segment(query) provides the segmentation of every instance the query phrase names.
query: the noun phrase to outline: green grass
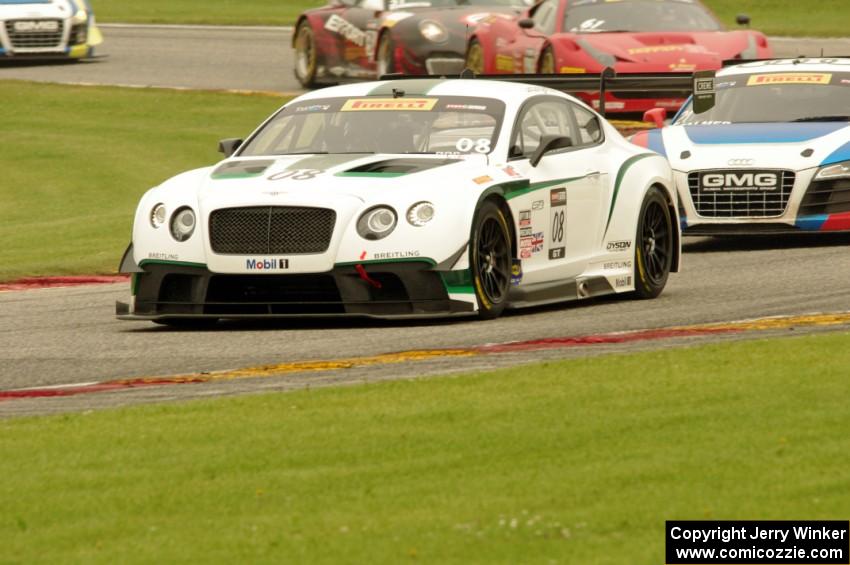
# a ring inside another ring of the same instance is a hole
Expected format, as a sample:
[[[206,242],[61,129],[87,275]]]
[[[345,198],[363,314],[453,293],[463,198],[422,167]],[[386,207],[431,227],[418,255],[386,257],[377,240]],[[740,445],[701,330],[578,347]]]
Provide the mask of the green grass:
[[[196,562],[305,563],[662,563],[665,519],[846,519],[850,501],[848,379],[850,373],[850,333],[825,336],[737,343],[554,363],[458,377],[202,401],[52,417],[0,421],[0,539],[4,540],[1,561],[28,563]]]
[[[279,98],[216,93],[57,86],[2,80],[0,90],[5,144],[0,155],[0,200],[4,216],[0,226],[0,281],[27,275],[113,273],[130,238],[134,211],[139,198],[147,189],[184,170],[213,164],[222,157],[216,152],[218,139],[246,135],[265,117],[284,102]]]
[[[822,0],[814,4],[793,0],[703,0],[731,30],[738,27],[735,23],[736,14],[748,14],[752,19],[751,27],[772,36],[833,37],[848,37],[846,21],[850,20],[850,3],[845,0]]]
[[[163,23],[219,24],[228,25],[292,25],[303,10],[328,4],[323,0],[288,0],[284,2],[277,0],[219,0],[212,5],[208,0],[149,0],[145,2],[128,2],[124,0],[92,0],[99,22]],[[704,0],[730,28],[736,28],[735,16],[740,13],[748,13],[753,19],[753,27],[770,35],[847,37],[846,21],[850,20],[850,4],[845,0],[822,0],[817,3],[817,9],[812,9],[810,4],[796,0]]]

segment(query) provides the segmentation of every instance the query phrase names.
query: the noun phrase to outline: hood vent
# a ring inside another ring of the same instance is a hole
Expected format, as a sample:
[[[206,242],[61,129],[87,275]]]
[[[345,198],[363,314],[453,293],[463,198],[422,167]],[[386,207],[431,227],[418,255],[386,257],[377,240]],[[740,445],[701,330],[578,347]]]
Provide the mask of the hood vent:
[[[459,159],[434,159],[412,158],[396,158],[386,160],[378,161],[359,166],[338,174],[337,176],[401,176],[421,172],[432,169],[459,162]]]

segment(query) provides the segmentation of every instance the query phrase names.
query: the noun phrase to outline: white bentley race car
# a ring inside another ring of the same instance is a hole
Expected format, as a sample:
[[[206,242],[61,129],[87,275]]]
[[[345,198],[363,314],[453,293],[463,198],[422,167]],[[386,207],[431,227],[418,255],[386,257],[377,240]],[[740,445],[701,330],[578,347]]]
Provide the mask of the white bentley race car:
[[[614,293],[632,293],[645,299],[657,296],[679,264],[680,236],[671,169],[663,157],[630,144],[606,121],[572,96],[541,86],[480,80],[407,79],[336,87],[308,93],[289,102],[246,139],[220,142],[227,158],[217,165],[180,174],[144,194],[136,212],[132,241],[121,263],[121,271],[133,274],[131,301],[117,304],[118,318],[186,325],[224,318],[348,315],[382,317],[473,315],[491,319],[508,308],[587,298]]]
[[[79,59],[92,56],[95,46],[102,44],[102,36],[95,23],[95,17],[88,0],[0,0],[0,60],[16,58],[60,58]]]

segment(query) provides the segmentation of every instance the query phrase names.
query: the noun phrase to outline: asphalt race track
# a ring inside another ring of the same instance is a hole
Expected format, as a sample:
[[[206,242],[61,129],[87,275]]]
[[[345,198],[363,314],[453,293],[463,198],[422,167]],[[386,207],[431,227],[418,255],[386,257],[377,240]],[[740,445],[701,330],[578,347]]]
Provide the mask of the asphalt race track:
[[[319,320],[264,323],[224,323],[211,332],[177,331],[147,323],[120,322],[114,319],[114,301],[127,299],[128,283],[43,290],[0,292],[0,393],[13,389],[97,382],[113,379],[197,373],[293,362],[344,359],[402,351],[468,347],[494,343],[719,322],[782,315],[850,311],[850,260],[847,253],[850,234],[752,238],[747,240],[699,238],[686,240],[683,272],[675,275],[659,300],[604,299],[517,312],[487,323],[468,320],[388,323],[365,320]],[[235,89],[292,92],[299,90],[293,79],[289,29],[282,28],[184,28],[145,26],[105,26],[104,58],[77,64],[0,65],[0,79],[214,89]],[[650,344],[502,354],[485,357],[437,357],[428,361],[376,365],[364,368],[230,383],[202,384],[142,392],[106,393],[81,397],[0,401],[0,416],[239,392],[357,382],[471,370],[602,351],[619,351],[664,346],[671,342]],[[800,40],[776,40],[775,45],[781,55],[850,52],[850,40]]]
[[[114,300],[125,298],[129,290],[127,283],[0,293],[0,390],[100,381],[119,378],[185,374],[270,364],[351,358],[414,349],[453,348],[521,340],[558,337],[817,312],[845,312],[850,310],[850,261],[847,254],[850,234],[762,237],[743,242],[727,239],[688,239],[683,273],[674,275],[661,298],[649,301],[609,298],[516,312],[490,322],[467,320],[417,322],[380,322],[365,320],[318,320],[247,324],[239,322],[221,323],[215,331],[178,331],[145,322],[123,322],[113,319]],[[523,363],[537,359],[569,356],[569,350],[468,358],[439,358],[435,362],[379,365],[354,372],[338,382],[410,377],[425,373],[444,373]],[[256,390],[257,386],[240,389],[209,385],[192,385],[169,392],[167,398]],[[29,401],[0,401],[0,415],[11,415],[22,409],[40,411],[58,398]],[[88,395],[85,403],[101,395]]]
[[[25,64],[0,62],[0,79],[17,79],[52,82],[213,89],[252,90],[297,93],[303,91],[292,75],[294,66],[291,45],[291,29],[278,27],[134,26],[115,24],[103,25],[104,43],[97,51],[98,59],[79,63]],[[832,54],[850,53],[850,39],[796,39],[778,38],[773,41],[778,56],[786,56]]]

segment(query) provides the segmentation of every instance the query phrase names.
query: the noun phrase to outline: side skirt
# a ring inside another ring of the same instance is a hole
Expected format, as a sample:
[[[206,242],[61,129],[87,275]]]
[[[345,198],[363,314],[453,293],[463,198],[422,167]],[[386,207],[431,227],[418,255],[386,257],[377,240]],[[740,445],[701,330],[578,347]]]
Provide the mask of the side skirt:
[[[507,308],[515,309],[590,298],[612,294],[616,292],[606,277],[590,277],[576,279],[568,282],[550,283],[541,283],[527,287],[515,287],[511,289]]]

